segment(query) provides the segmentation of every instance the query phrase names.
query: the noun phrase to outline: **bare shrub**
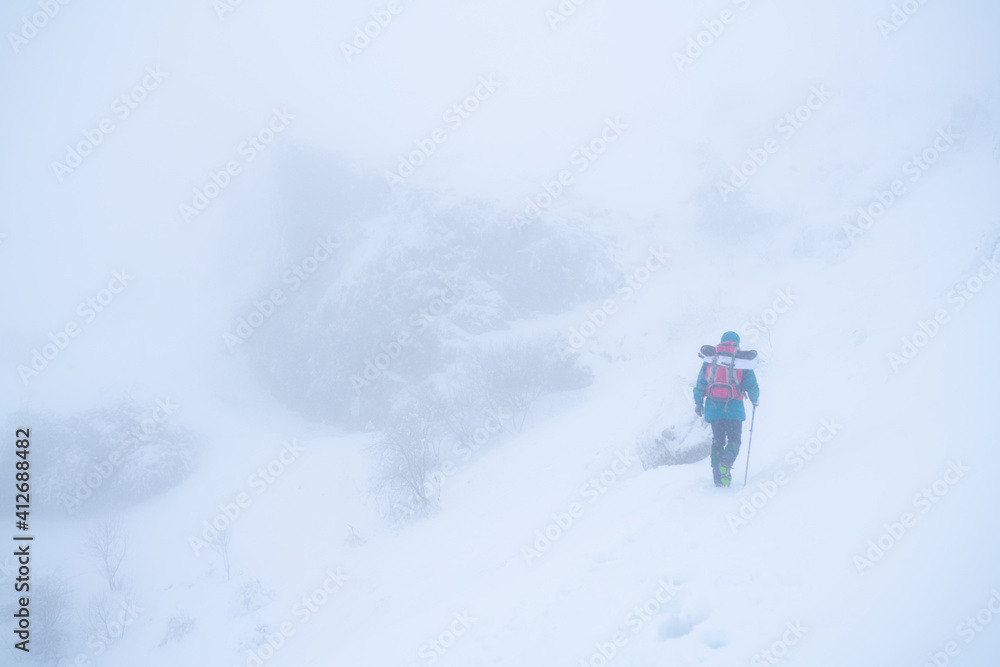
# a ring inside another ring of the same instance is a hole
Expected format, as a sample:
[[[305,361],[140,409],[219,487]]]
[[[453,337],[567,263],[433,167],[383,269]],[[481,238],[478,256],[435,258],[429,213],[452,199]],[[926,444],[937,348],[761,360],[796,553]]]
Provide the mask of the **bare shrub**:
[[[127,532],[121,517],[109,517],[91,526],[87,539],[87,548],[98,562],[101,573],[109,587],[109,591],[113,593],[119,591],[119,584],[118,573],[127,551]]]
[[[169,619],[166,633],[164,637],[158,645],[159,647],[163,647],[169,642],[178,640],[191,633],[195,626],[195,620],[183,613],[179,613]]]
[[[31,649],[32,653],[48,662],[54,662],[62,656],[69,637],[67,628],[72,590],[66,580],[61,577],[55,576],[40,580],[32,585],[31,607],[32,619],[32,636]]]
[[[408,517],[423,511],[438,497],[439,487],[432,474],[440,469],[440,445],[442,437],[442,427],[439,416],[427,404],[410,399],[392,413],[390,421],[372,447],[377,464],[374,485],[374,490],[381,500],[386,513],[397,518]]]
[[[212,549],[219,555],[222,562],[223,570],[226,580],[230,581],[231,571],[230,549],[231,539],[231,529],[228,525],[225,530],[219,531],[217,537],[211,544]]]

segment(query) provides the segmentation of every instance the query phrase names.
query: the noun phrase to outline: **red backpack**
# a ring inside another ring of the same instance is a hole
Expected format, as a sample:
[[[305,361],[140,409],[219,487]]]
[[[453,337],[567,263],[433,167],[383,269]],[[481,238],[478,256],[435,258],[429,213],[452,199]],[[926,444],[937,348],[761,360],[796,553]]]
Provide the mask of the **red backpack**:
[[[710,365],[706,368],[705,377],[708,383],[705,396],[721,400],[743,400],[744,394],[742,386],[743,370],[735,367],[736,354],[739,348],[737,344],[732,342],[724,342],[716,346],[716,355]],[[730,358],[728,362],[718,360],[722,355]]]

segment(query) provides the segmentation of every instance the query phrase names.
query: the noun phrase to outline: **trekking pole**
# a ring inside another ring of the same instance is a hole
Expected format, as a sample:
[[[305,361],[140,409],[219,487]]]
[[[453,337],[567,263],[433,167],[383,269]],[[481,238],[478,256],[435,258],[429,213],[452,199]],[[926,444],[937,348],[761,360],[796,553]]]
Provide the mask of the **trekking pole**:
[[[746,487],[749,468],[749,464],[752,441],[753,428],[756,409],[756,405],[753,405],[753,409],[752,413],[751,424],[747,450],[747,461],[746,466],[744,483],[744,487]]]

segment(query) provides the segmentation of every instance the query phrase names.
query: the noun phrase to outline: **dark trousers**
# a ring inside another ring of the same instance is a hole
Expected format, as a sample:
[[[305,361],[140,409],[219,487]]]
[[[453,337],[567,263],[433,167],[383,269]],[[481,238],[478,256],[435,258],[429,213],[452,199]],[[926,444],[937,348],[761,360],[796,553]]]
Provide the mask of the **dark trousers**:
[[[721,419],[710,422],[713,434],[711,457],[711,464],[714,472],[717,477],[720,463],[730,467],[737,457],[740,450],[743,421],[731,419]]]

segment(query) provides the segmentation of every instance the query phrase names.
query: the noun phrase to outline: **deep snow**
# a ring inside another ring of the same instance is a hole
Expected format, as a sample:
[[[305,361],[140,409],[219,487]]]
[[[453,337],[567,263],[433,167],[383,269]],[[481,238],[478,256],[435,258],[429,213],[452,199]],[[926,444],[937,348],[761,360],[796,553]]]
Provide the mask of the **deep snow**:
[[[124,570],[140,613],[106,652],[88,646],[87,598],[97,578],[83,545],[94,515],[37,517],[37,579],[60,576],[75,586],[60,665],[248,665],[281,627],[292,631],[265,665],[599,665],[620,631],[610,665],[761,665],[790,638],[784,665],[832,665],[994,665],[1000,655],[1000,618],[971,631],[964,619],[1000,601],[1000,544],[991,510],[998,499],[993,341],[1000,321],[1000,281],[982,280],[971,301],[953,291],[999,260],[996,6],[986,2],[927,3],[885,39],[876,24],[893,13],[893,3],[587,2],[553,31],[544,14],[558,2],[410,4],[350,63],[339,47],[385,3],[255,2],[219,18],[212,3],[66,5],[0,68],[10,100],[3,113],[8,158],[0,162],[0,267],[4,280],[3,409],[75,414],[129,392],[146,404],[169,395],[181,406],[175,419],[201,437],[199,467],[176,487],[124,510],[130,540]],[[381,517],[370,493],[372,432],[352,433],[306,420],[262,386],[244,350],[227,352],[220,335],[296,256],[289,228],[352,230],[372,242],[321,279],[349,287],[388,239],[420,237],[424,217],[480,210],[470,227],[520,212],[564,168],[575,177],[546,217],[546,229],[584,230],[606,238],[625,277],[662,245],[671,260],[627,299],[615,292],[511,328],[568,335],[609,297],[619,306],[581,351],[595,381],[584,389],[546,396],[531,408],[524,431],[499,433],[447,478],[433,512],[400,526]],[[732,489],[714,489],[708,462],[643,471],[633,455],[636,435],[653,419],[689,422],[698,348],[733,328],[763,357],[748,486],[742,490],[748,426]],[[100,318],[27,387],[15,369],[123,266],[137,276]],[[238,152],[242,140],[287,106],[294,121],[188,226],[177,206]],[[383,173],[443,122],[442,113],[491,75],[502,84],[397,192],[385,186]],[[156,64],[169,74],[80,167],[60,181],[50,166]],[[242,492],[252,501],[233,522],[230,577],[213,548],[196,553],[189,540]],[[287,183],[312,177],[306,156],[354,179],[319,181],[336,205],[289,202]],[[740,192],[723,201],[717,183],[773,137],[780,146]],[[726,7],[736,18],[693,64],[679,71],[673,56]],[[573,164],[574,153],[617,116],[628,128],[584,172]],[[831,96],[789,137],[775,125],[824,85]],[[304,449],[263,489],[247,479],[293,440]],[[948,318],[898,370],[890,359],[938,310]],[[844,231],[898,179],[906,188],[868,229]],[[871,567],[857,561],[908,511],[912,524]],[[906,164],[948,130],[958,136],[919,177]],[[536,556],[524,553],[576,503],[573,522]],[[3,10],[1,25],[14,32],[37,5],[19,1]],[[749,331],[783,293],[795,296],[763,335]],[[829,440],[806,460],[794,451],[818,434]],[[948,492],[931,505],[913,497],[936,483]],[[5,665],[25,662],[8,644],[0,652]],[[306,595],[327,600],[313,612],[300,605]],[[615,477],[596,498],[590,480]],[[1,605],[14,601],[5,569]]]

